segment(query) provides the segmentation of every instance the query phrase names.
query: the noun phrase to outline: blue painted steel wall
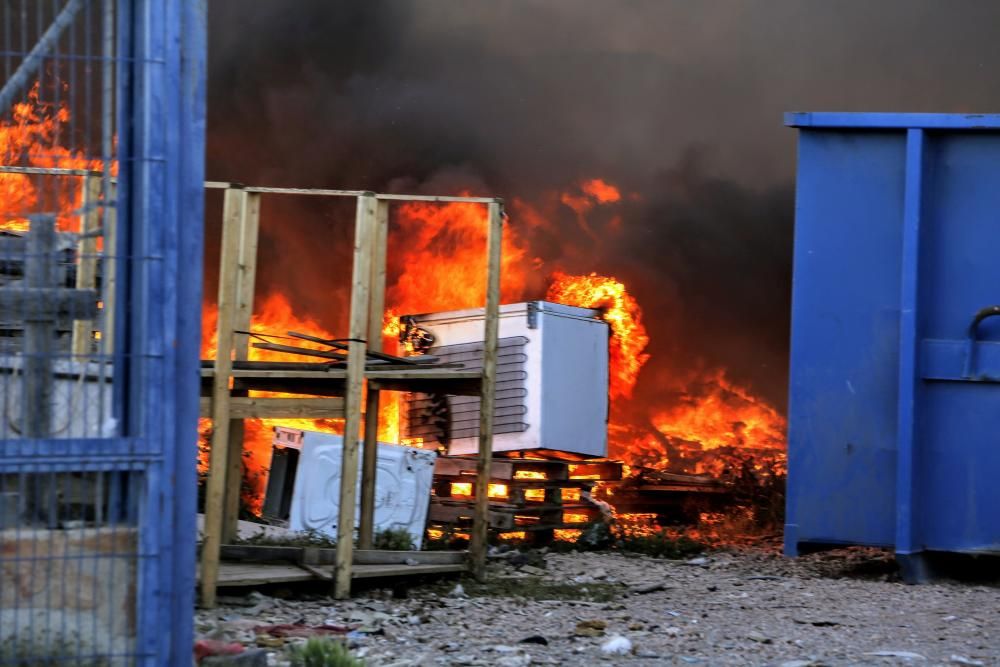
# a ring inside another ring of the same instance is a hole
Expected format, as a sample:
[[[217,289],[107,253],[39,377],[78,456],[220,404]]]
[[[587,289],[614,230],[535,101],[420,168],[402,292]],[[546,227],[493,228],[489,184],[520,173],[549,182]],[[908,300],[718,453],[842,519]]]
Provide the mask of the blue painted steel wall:
[[[906,557],[928,551],[1000,552],[1000,350],[1000,317],[989,317],[970,330],[975,312],[1000,302],[1000,117],[917,114],[819,114],[790,114],[787,123],[800,129],[793,298],[789,420],[789,463],[786,552],[793,555],[808,543],[889,545]]]

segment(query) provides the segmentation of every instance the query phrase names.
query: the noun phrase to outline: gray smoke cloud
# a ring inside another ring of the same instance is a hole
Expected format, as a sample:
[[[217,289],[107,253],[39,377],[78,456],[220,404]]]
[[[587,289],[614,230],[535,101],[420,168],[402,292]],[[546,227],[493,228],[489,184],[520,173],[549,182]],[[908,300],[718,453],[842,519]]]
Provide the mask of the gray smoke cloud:
[[[626,281],[644,308],[651,331],[653,360],[638,391],[650,396],[675,365],[657,359],[694,359],[725,367],[780,406],[784,406],[790,279],[795,133],[782,126],[782,111],[799,110],[989,112],[1000,103],[1000,81],[993,70],[1000,61],[1000,4],[991,0],[710,0],[493,0],[484,3],[437,0],[338,2],[315,0],[212,0],[210,6],[209,177],[216,179],[304,187],[472,189],[531,202],[588,178],[601,177],[636,195],[620,204],[621,228],[598,241],[581,234],[571,210],[556,211],[552,232],[525,231],[546,267],[610,273]],[[349,225],[340,224],[336,205],[297,201],[266,204],[261,285],[288,285],[297,305],[320,319],[343,307],[310,288],[318,275],[347,278]]]

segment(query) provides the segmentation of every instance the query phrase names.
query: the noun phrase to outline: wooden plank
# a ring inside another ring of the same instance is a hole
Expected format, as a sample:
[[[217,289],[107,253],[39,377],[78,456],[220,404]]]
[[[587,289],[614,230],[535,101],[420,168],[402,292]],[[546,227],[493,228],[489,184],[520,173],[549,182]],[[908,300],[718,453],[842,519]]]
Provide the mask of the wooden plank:
[[[474,506],[453,506],[432,502],[429,507],[428,516],[428,521],[452,524],[465,524],[474,519],[475,510]],[[488,528],[500,530],[512,530],[515,526],[515,516],[511,514],[487,512],[487,520]]]
[[[81,220],[81,232],[83,236],[77,243],[78,261],[76,280],[76,289],[94,290],[97,285],[97,238],[101,228],[100,204],[101,180],[99,176],[86,176],[81,184],[82,192],[81,202],[84,213]],[[89,319],[77,319],[73,321],[71,349],[74,356],[78,357],[91,354],[93,341],[94,321]]]
[[[247,361],[249,337],[245,332],[250,329],[253,307],[257,258],[260,203],[260,194],[246,194],[239,226],[239,247],[238,251],[233,343],[234,351],[233,358],[237,361]],[[227,483],[223,519],[223,542],[231,542],[236,538],[239,513],[239,505],[242,485],[244,429],[243,414],[233,414],[231,407],[230,428],[227,449]],[[233,391],[232,395],[245,396],[246,391]]]
[[[406,369],[404,370],[370,370],[365,373],[366,378],[373,380],[433,380],[456,379],[481,379],[481,371],[454,369],[428,369],[412,370]]]
[[[399,380],[481,380],[481,371],[446,368],[445,369],[397,370],[366,370],[365,377],[370,380],[380,380],[384,381]],[[341,368],[332,368],[326,371],[316,370],[290,371],[286,370],[247,370],[241,369],[231,371],[231,378],[294,378],[317,379],[346,379],[348,370]],[[202,377],[213,377],[215,373],[214,369],[202,368],[201,373]]]
[[[232,587],[247,586],[255,586],[272,583],[284,583],[300,581],[307,581],[315,579],[315,575],[296,565],[287,564],[222,563],[215,576],[218,586],[228,586]],[[201,579],[203,588],[206,580],[202,573]]]
[[[223,561],[238,561],[243,563],[284,561],[291,563],[304,562],[303,547],[241,544],[222,544],[220,552]],[[333,550],[329,549],[331,555]]]
[[[372,548],[374,536],[374,517],[377,464],[379,412],[381,398],[379,389],[368,385],[365,415],[365,430],[362,469],[361,502],[358,541],[358,548],[364,550]],[[381,352],[386,280],[387,244],[389,209],[389,201],[379,201],[377,204],[372,243],[371,278],[368,314],[368,354]]]
[[[331,359],[339,361],[344,361],[348,358],[345,354],[326,350],[319,350],[266,342],[254,342],[253,347],[258,349],[308,356]]]
[[[206,493],[204,539],[201,556],[202,579],[201,583],[202,605],[208,609],[216,605],[216,583],[219,573],[220,548],[222,541],[225,496],[227,487],[229,430],[230,424],[229,384],[232,362],[231,358],[236,307],[237,268],[239,252],[239,236],[245,193],[238,189],[228,189],[225,193],[218,298],[217,344],[212,391],[212,417],[213,427]]]
[[[477,462],[475,458],[465,458],[447,457],[441,456],[435,461],[434,476],[448,476],[471,475],[476,474]],[[510,462],[493,460],[489,469],[489,476],[491,480],[512,480],[514,467]]]
[[[104,206],[102,223],[104,240],[102,278],[103,324],[101,340],[102,353],[110,358],[114,354],[118,275],[117,270],[118,237],[117,222],[117,187],[113,183],[109,188],[108,198],[110,202]],[[109,204],[115,202],[114,206]]]
[[[354,565],[352,575],[352,579],[362,579],[380,577],[415,576],[434,574],[454,573],[467,571],[468,566],[464,564],[433,564],[408,566],[410,565]]]
[[[439,564],[464,564],[468,557],[468,551],[400,551],[378,550],[363,550],[359,549],[354,552],[354,565],[404,564],[408,561],[415,562],[422,565]]]
[[[343,398],[263,397],[231,397],[230,402],[230,418],[233,423],[245,419],[320,419],[343,418],[345,414]],[[211,417],[211,397],[202,397],[200,405],[202,417]]]
[[[473,572],[478,580],[485,581],[488,522],[488,486],[492,455],[493,427],[493,415],[495,402],[498,341],[501,258],[503,212],[500,202],[488,204],[487,279],[484,324],[484,346],[481,393],[480,428],[476,484],[476,503],[473,527],[470,540],[470,550]]]
[[[345,393],[346,403],[345,426],[342,451],[341,480],[339,492],[337,554],[337,562],[334,569],[334,598],[343,599],[350,597],[351,572],[357,492],[358,456],[363,388],[365,375],[366,343],[368,327],[369,297],[373,235],[376,217],[377,201],[373,195],[358,196],[354,244],[349,325],[349,338],[347,378]]]

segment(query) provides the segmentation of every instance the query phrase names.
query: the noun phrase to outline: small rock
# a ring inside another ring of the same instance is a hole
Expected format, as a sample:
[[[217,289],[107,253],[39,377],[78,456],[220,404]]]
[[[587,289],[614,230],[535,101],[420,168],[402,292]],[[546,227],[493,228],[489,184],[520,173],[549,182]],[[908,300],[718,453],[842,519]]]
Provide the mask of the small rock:
[[[599,637],[604,635],[607,624],[604,620],[583,620],[578,622],[573,633],[577,636],[592,637]]]
[[[780,663],[779,667],[813,667],[817,665],[816,661],[810,660],[791,660]]]
[[[598,580],[607,578],[608,574],[606,570],[600,568],[593,571],[590,575],[594,580]]]
[[[536,576],[542,576],[546,574],[546,570],[530,565],[523,565],[520,569],[521,572],[531,575]]]
[[[697,557],[684,562],[684,565],[692,566],[705,567],[707,568],[711,562],[711,559],[704,557]]]
[[[269,652],[263,649],[251,649],[235,655],[219,655],[206,657],[199,664],[204,667],[268,667],[268,656]]]
[[[954,654],[949,657],[950,662],[958,664],[966,665],[981,666],[985,666],[986,663],[959,655]]]
[[[758,632],[752,632],[747,635],[747,638],[753,641],[764,644],[772,644],[772,639]]]
[[[534,644],[543,645],[548,645],[549,643],[545,637],[541,635],[533,635],[520,640],[519,644],[520,643]]]
[[[887,650],[870,652],[862,654],[867,656],[882,657],[892,657],[908,659],[922,660],[926,660],[926,657],[917,653],[907,651]]]
[[[499,653],[515,653],[519,650],[515,647],[510,646],[506,645],[496,645],[492,647],[492,651]]]
[[[449,594],[450,597],[457,598],[467,598],[468,596],[465,591],[461,583],[457,583]]]
[[[283,646],[285,642],[282,637],[275,637],[268,635],[258,635],[255,639],[256,646],[262,647],[275,648]]]
[[[647,594],[662,590],[664,590],[665,586],[662,582],[655,582],[651,583],[639,584],[632,587],[631,591],[638,594]]]
[[[625,655],[631,653],[633,648],[631,641],[627,638],[620,635],[614,635],[601,645],[601,649],[604,654],[611,655]]]

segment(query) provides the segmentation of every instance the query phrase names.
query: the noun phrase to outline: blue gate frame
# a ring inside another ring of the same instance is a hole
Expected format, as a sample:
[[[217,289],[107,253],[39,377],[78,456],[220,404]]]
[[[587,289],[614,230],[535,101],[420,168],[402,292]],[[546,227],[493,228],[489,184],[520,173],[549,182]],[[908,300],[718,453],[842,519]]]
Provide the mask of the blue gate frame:
[[[206,0],[109,0],[116,4],[116,92],[118,184],[116,202],[119,234],[113,254],[128,260],[117,262],[119,315],[116,319],[112,410],[118,425],[117,436],[0,440],[0,474],[130,471],[139,482],[123,495],[126,514],[138,529],[135,593],[135,645],[128,655],[128,664],[183,665],[191,662],[195,581],[197,432],[203,237],[206,27]]]
[[[129,220],[119,253],[155,261],[133,262],[131,275],[119,283],[132,293],[122,297],[134,310],[119,321],[132,328],[118,337],[129,342],[115,366],[128,369],[128,376],[115,384],[121,395],[114,403],[129,410],[120,421],[130,437],[114,443],[121,453],[138,451],[148,484],[139,517],[140,547],[141,564],[138,593],[139,647],[156,647],[150,664],[185,664],[192,654],[195,577],[197,423],[199,408],[203,223],[206,30],[206,0],[126,0],[122,3],[119,52],[130,55],[121,65],[132,71],[120,73],[119,128],[132,130],[119,140],[120,155],[132,155],[131,164],[121,169],[119,210]]]

